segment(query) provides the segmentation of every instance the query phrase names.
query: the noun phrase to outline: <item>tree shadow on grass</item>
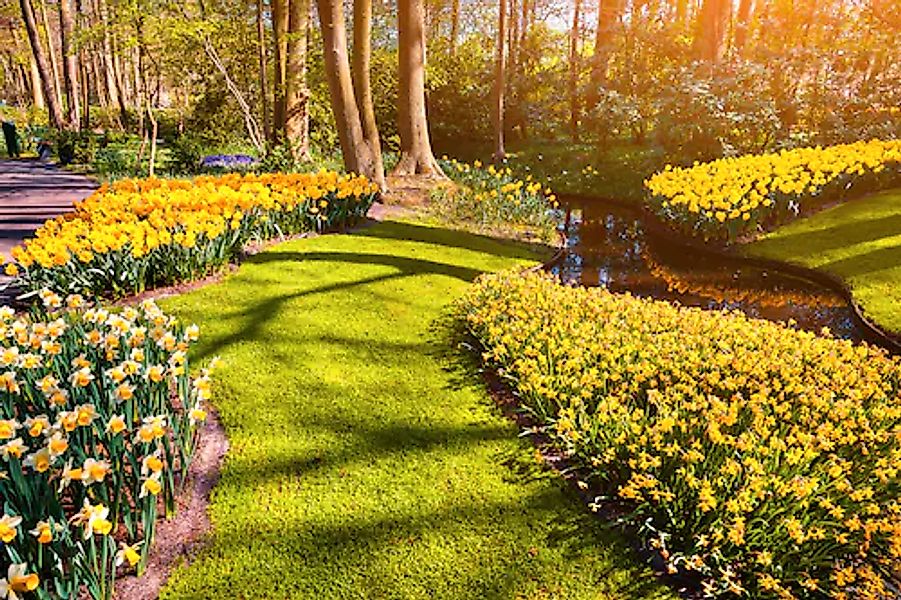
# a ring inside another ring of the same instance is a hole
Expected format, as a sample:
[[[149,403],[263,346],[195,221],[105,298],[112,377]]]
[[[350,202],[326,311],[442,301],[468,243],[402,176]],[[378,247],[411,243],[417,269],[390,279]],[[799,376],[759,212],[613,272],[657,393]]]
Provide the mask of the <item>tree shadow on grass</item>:
[[[894,246],[875,249],[867,252],[835,260],[819,265],[818,268],[847,277],[858,277],[884,270],[901,266],[901,244]]]
[[[396,221],[384,221],[378,227],[366,228],[354,233],[358,236],[418,242],[483,253],[505,258],[528,260],[534,260],[538,257],[553,252],[552,248],[544,244],[517,241],[451,229],[441,228]]]
[[[364,265],[377,265],[391,267],[397,270],[399,275],[407,276],[424,274],[431,275],[443,275],[470,282],[481,274],[481,270],[436,261],[384,254],[353,252],[298,252],[270,251],[256,255],[246,262],[254,264],[269,264],[279,262],[325,262]],[[334,290],[327,289],[323,290],[312,290],[316,293]]]
[[[240,316],[248,320],[247,324],[236,332],[203,345],[198,350],[196,355],[200,360],[214,356],[233,343],[258,339],[266,322],[273,318],[284,304],[297,299],[314,295],[324,295],[370,284],[419,275],[442,275],[468,282],[474,281],[483,271],[473,268],[432,260],[385,254],[358,252],[304,252],[271,250],[252,257],[245,262],[254,265],[268,265],[276,263],[327,263],[382,266],[393,268],[396,272],[337,283],[266,298],[230,316]],[[534,254],[524,248],[516,248],[488,237],[453,231],[400,223],[391,223],[365,231],[370,237],[411,240],[428,244],[438,244],[456,248],[464,248],[496,255],[501,252],[517,258],[534,258]]]
[[[386,458],[397,459],[438,450],[453,451],[458,450],[465,451],[471,445],[508,439],[514,434],[510,428],[501,423],[468,424],[464,426],[437,425],[433,423],[415,424],[401,420],[378,424],[344,418],[340,414],[334,413],[327,418],[314,419],[306,415],[301,426],[313,436],[322,433],[350,439],[338,444],[330,444],[330,448],[310,448],[299,454],[268,456],[263,463],[239,459],[230,464],[227,472],[228,478],[252,487],[278,479],[312,475],[319,471],[345,469],[361,464],[368,465]]]
[[[897,236],[901,230],[901,214],[894,214],[866,220],[852,220],[821,229],[784,234],[760,242],[759,246],[763,248],[775,247],[776,245],[794,248],[797,254],[803,256],[813,255],[851,246],[873,242],[886,238]]]

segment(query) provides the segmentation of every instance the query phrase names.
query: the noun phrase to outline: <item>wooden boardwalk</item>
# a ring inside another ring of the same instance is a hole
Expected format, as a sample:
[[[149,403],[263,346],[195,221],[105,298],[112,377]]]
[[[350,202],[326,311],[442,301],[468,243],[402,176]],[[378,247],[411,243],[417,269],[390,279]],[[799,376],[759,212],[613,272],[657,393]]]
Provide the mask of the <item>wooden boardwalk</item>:
[[[74,202],[89,196],[97,186],[94,182],[86,177],[62,170],[53,165],[35,160],[0,160],[0,253],[8,258],[10,249],[32,234],[44,221],[71,209]]]
[[[68,172],[48,163],[30,159],[10,160],[0,159],[0,248],[4,261],[9,259],[11,249],[28,237],[45,221],[72,209],[73,203],[90,195],[97,186],[95,182],[84,176]],[[9,293],[0,293],[0,303],[9,301]],[[0,272],[0,287],[6,286],[8,279]]]

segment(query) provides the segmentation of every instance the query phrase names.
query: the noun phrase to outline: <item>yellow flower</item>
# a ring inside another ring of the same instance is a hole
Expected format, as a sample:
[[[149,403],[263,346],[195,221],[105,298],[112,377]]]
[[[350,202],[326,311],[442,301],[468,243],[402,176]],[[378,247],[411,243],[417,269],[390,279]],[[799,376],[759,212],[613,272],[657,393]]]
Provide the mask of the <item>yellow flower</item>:
[[[110,463],[104,460],[97,460],[93,458],[87,458],[84,462],[81,469],[81,480],[87,485],[94,483],[101,483],[109,472],[111,467]]]
[[[10,544],[17,534],[17,528],[23,519],[19,516],[12,516],[4,513],[0,520],[0,541]]]
[[[109,420],[106,427],[106,431],[114,435],[118,435],[127,429],[127,427],[124,416],[120,415],[113,415]]]
[[[26,575],[27,565],[23,563],[12,563],[8,568],[6,579],[0,579],[0,593],[12,600],[16,600],[16,593],[22,594],[34,591],[40,583],[39,575],[32,573]]]
[[[157,496],[161,492],[162,488],[159,477],[160,477],[160,473],[155,473],[143,481],[139,497],[143,498],[149,495]]]
[[[127,562],[130,567],[134,567],[139,562],[141,558],[138,548],[140,547],[140,543],[129,545],[124,542],[120,542],[120,548],[116,554],[115,563],[117,567]]]
[[[45,521],[39,521],[36,525],[34,529],[30,530],[30,532],[37,540],[41,544],[50,544],[53,540],[53,528],[49,522]]]

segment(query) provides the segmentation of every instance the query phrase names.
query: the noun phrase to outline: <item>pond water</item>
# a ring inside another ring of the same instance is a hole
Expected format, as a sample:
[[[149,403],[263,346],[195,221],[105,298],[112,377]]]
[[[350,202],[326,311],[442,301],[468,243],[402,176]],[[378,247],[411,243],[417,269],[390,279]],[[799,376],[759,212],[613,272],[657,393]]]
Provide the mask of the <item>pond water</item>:
[[[740,310],[752,317],[786,322],[793,319],[797,327],[817,332],[827,327],[834,336],[858,341],[870,338],[870,333],[860,326],[851,308],[840,295],[815,283],[782,273],[749,266],[739,258],[727,259],[706,254],[652,234],[644,224],[640,212],[605,201],[571,198],[562,198],[567,216],[565,229],[568,239],[567,253],[551,268],[564,282],[589,286],[604,286],[614,292],[630,292],[635,295],[673,301],[683,305],[715,310]]]

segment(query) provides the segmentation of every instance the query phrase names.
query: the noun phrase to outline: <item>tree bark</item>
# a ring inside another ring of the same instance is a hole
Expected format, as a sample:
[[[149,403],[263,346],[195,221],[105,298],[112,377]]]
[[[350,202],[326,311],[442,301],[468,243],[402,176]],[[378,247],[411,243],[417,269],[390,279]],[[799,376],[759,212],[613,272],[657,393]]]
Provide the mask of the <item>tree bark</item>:
[[[371,61],[371,38],[372,0],[354,0],[353,7],[353,32],[352,79],[354,95],[358,110],[364,139],[371,150],[375,161],[379,166],[377,170],[384,171],[381,149],[381,143],[376,120],[371,87],[370,65]],[[387,183],[378,184],[384,189]]]
[[[330,90],[331,105],[340,142],[345,166],[348,171],[364,175],[383,189],[385,185],[384,170],[382,164],[376,160],[376,153],[364,137],[360,116],[354,93],[347,46],[347,37],[342,0],[317,0],[317,4],[324,47],[324,63]]]
[[[271,0],[275,54],[275,65],[273,103],[273,137],[282,140],[285,134],[286,116],[286,87],[288,46],[287,41],[289,14],[288,16],[288,0]]]
[[[450,50],[452,56],[456,56],[457,45],[458,41],[460,18],[460,0],[452,0],[451,24],[450,37]]]
[[[571,138],[574,143],[579,143],[580,139],[579,131],[580,113],[580,101],[578,83],[580,65],[578,48],[580,33],[580,20],[581,0],[574,0],[574,7],[572,27],[570,32],[569,75],[570,117],[570,130]]]
[[[693,44],[693,50],[696,57],[714,64],[719,62],[723,58],[725,47],[726,35],[731,14],[732,0],[704,0],[697,18],[695,29],[695,38]]]
[[[308,103],[310,94],[306,84],[308,31],[310,10],[310,0],[290,0],[287,51],[285,132],[290,151],[295,160],[309,160],[309,120]]]
[[[425,39],[423,17],[423,0],[399,0],[398,7],[399,79],[398,110],[401,155],[393,174],[404,176],[409,175],[426,175],[443,177],[443,173],[433,154],[429,136],[425,96]]]
[[[113,54],[112,43],[109,28],[109,22],[105,0],[97,0],[96,9],[103,32],[102,43],[100,53],[100,60],[110,107],[116,105],[119,114],[115,116],[115,123],[122,129],[127,118],[127,108],[116,79],[116,69]]]
[[[33,54],[29,52],[29,84],[32,102],[35,107],[42,110],[46,108],[39,70]],[[18,36],[16,36],[17,47],[19,41]]]
[[[63,119],[59,104],[57,103],[52,84],[50,68],[41,41],[35,20],[34,10],[30,0],[19,0],[20,7],[31,47],[32,53],[37,66],[38,72],[51,126],[58,129],[63,127]]]
[[[272,126],[269,102],[269,92],[267,58],[267,38],[265,29],[263,0],[256,0],[256,17],[258,49],[258,74],[260,90],[260,97],[262,118],[264,134],[267,140],[272,141]]]
[[[590,111],[595,109],[600,99],[600,88],[606,83],[608,65],[613,45],[613,37],[616,26],[620,19],[624,8],[624,0],[598,0],[597,10],[598,14],[598,22],[596,31],[590,76],[590,83],[586,98],[587,109]]]
[[[40,0],[40,12],[35,15],[43,23],[38,23],[39,27],[43,24],[43,32],[47,42],[48,50],[48,55],[53,77],[54,89],[58,105],[63,106],[63,91],[59,53],[54,42],[54,37],[48,16],[46,4],[45,0]]]
[[[495,75],[493,99],[494,152],[493,157],[495,161],[503,161],[506,157],[504,138],[505,118],[504,120],[506,77],[506,51],[505,47],[506,37],[506,0],[499,0],[499,6],[495,64]]]
[[[753,8],[753,0],[740,0],[737,15],[735,29],[735,37],[734,42],[736,55],[742,55],[747,40],[750,23],[751,15]]]
[[[520,20],[518,11],[517,0],[509,0],[510,4],[508,8],[508,21],[507,28],[508,32],[507,41],[507,60],[509,68],[509,76],[511,80],[515,81],[519,72],[518,69],[519,60],[518,55],[519,45],[518,45]]]
[[[675,19],[677,24],[681,27],[686,27],[689,21],[688,12],[688,0],[675,0]]]
[[[64,84],[67,108],[66,116],[69,127],[76,129],[80,128],[79,113],[78,58],[72,47],[74,35],[74,21],[70,0],[59,0],[60,34],[63,63]]]

